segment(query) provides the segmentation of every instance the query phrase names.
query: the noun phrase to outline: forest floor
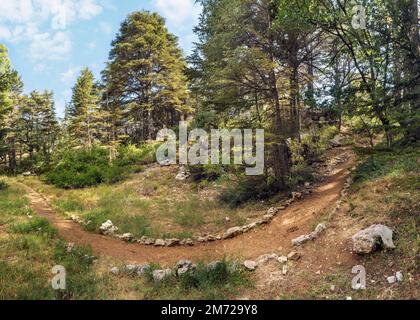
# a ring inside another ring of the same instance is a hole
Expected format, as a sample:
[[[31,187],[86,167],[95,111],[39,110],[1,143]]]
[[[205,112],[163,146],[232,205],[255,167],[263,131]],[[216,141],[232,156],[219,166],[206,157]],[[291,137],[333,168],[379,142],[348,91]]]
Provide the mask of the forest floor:
[[[346,155],[347,161],[334,167],[330,174],[311,194],[293,204],[279,214],[271,223],[232,239],[186,247],[162,248],[125,243],[119,240],[87,231],[50,207],[47,195],[35,191],[33,182],[24,185],[22,179],[9,179],[12,189],[0,194],[0,207],[4,212],[0,220],[0,288],[0,297],[33,298],[28,292],[32,292],[36,298],[46,298],[57,297],[45,283],[48,278],[48,264],[67,263],[73,276],[71,282],[76,290],[64,298],[77,299],[181,299],[185,298],[200,299],[347,299],[418,299],[420,286],[418,265],[420,200],[419,187],[419,148],[399,150],[367,150],[363,148],[344,147],[330,150],[328,154],[330,158]],[[172,267],[177,260],[188,259],[201,263],[223,259],[234,261],[254,260],[265,254],[287,255],[292,251],[298,252],[301,259],[287,262],[286,273],[283,265],[273,261],[259,266],[254,272],[243,271],[224,286],[216,288],[197,288],[185,290],[177,281],[158,287],[146,280],[122,275],[114,276],[109,273],[110,267],[136,263],[150,263],[165,267]],[[358,231],[375,223],[386,224],[394,230],[396,251],[380,251],[364,257],[353,254],[351,236]],[[95,256],[99,257],[94,265],[84,268],[84,254],[68,256],[65,252],[65,244],[70,242],[91,247]],[[47,218],[65,241],[63,245],[44,238],[50,235],[49,227],[36,225],[35,234],[31,233],[31,221],[24,213]],[[327,228],[319,238],[298,248],[292,246],[291,240],[301,235],[310,233],[319,222],[326,222]],[[357,265],[365,266],[367,273],[367,290],[356,291],[351,289],[352,268]],[[350,174],[355,180],[340,210],[334,210],[346,180]],[[402,283],[388,284],[386,278],[392,275],[401,270],[405,278]],[[55,243],[55,249],[51,253],[51,241]],[[16,267],[16,263],[25,267],[25,271]],[[20,282],[23,287],[11,285]]]

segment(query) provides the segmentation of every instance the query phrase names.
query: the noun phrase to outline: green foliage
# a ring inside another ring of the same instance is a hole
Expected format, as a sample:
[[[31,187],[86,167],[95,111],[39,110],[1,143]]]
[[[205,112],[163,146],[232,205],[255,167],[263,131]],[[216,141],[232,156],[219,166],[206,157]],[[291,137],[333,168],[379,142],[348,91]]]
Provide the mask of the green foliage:
[[[103,182],[114,183],[122,180],[127,172],[127,168],[121,167],[116,164],[110,163],[108,151],[104,148],[99,147],[95,147],[72,150],[65,151],[61,156],[61,158],[51,171],[45,174],[46,181],[55,185],[61,188],[80,188],[97,185]]]
[[[354,178],[356,182],[360,182],[380,178],[386,176],[395,177],[399,177],[410,172],[414,172],[419,170],[418,161],[420,154],[418,145],[407,148],[402,148],[396,147],[393,149],[386,148],[382,150],[380,146],[371,151],[366,152],[366,150],[359,149],[359,152],[366,160],[358,166],[354,174]]]
[[[7,182],[3,180],[0,180],[0,191],[2,190],[6,190],[9,186]]]
[[[167,297],[174,299],[185,298],[186,295],[202,299],[212,300],[219,299],[228,299],[239,287],[248,286],[250,283],[249,276],[239,268],[238,263],[224,260],[218,262],[211,266],[207,265],[202,262],[198,263],[196,269],[183,274],[178,278],[173,274],[169,276],[160,283],[154,283],[152,274],[154,270],[161,269],[159,265],[152,265],[150,269],[146,272],[146,280],[153,285],[150,293],[149,291],[150,298],[156,297],[161,299]]]
[[[240,177],[238,181],[232,186],[224,190],[219,197],[220,200],[228,204],[232,207],[236,207],[249,201],[257,201],[267,199],[271,197],[283,189],[283,187],[280,183],[273,181],[274,182],[267,181],[266,176],[250,176],[248,177]]]
[[[35,217],[26,222],[21,222],[13,224],[9,227],[9,231],[13,233],[20,234],[29,234],[34,233],[43,235],[49,238],[56,236],[57,230],[51,226],[48,220],[44,218]]]

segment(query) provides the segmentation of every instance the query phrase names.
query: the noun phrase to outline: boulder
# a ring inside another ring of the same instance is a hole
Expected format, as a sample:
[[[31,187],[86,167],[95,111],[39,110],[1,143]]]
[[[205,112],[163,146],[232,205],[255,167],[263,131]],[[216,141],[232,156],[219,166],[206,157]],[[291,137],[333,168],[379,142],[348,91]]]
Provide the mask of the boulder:
[[[255,261],[247,260],[243,262],[243,264],[246,269],[250,271],[254,271],[257,267],[258,265]]]
[[[118,231],[118,227],[114,226],[111,220],[108,220],[102,224],[99,229],[102,234],[107,235],[112,235],[116,232]]]
[[[377,224],[370,227],[366,229],[360,231],[352,237],[353,243],[353,251],[358,254],[368,254],[373,252],[380,246],[389,249],[394,249],[395,247],[393,240],[393,231],[388,227],[383,225]]]
[[[155,282],[160,282],[164,280],[172,275],[172,273],[171,269],[167,269],[163,270],[157,270],[153,271],[152,275]]]
[[[242,233],[242,228],[240,227],[235,227],[228,229],[223,235],[223,239],[227,239],[232,238]]]

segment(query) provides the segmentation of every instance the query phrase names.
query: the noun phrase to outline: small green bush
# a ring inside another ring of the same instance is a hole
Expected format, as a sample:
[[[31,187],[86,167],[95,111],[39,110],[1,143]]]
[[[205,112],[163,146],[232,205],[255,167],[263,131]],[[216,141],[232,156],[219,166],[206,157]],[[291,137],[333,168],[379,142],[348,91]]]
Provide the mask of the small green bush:
[[[45,175],[47,182],[51,183],[61,188],[68,189],[82,188],[84,187],[93,186],[105,182],[114,183],[122,180],[125,176],[127,168],[122,167],[117,164],[110,164],[108,150],[100,147],[94,147],[90,148],[64,151],[61,158],[51,171]]]
[[[232,207],[237,207],[246,202],[251,201],[255,201],[267,199],[273,196],[277,193],[282,190],[281,184],[275,181],[271,182],[267,181],[266,176],[249,176],[247,177],[241,177],[235,185],[224,190],[219,197],[220,200],[228,204]]]
[[[9,186],[4,180],[0,180],[0,190],[6,190]]]

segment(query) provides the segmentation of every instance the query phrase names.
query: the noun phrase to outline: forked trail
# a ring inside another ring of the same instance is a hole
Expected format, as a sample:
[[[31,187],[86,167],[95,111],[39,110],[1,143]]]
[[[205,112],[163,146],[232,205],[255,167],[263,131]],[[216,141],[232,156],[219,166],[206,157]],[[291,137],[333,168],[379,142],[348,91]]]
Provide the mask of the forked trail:
[[[302,200],[294,203],[279,215],[269,224],[253,231],[241,235],[233,239],[220,241],[204,244],[198,244],[193,247],[157,247],[126,243],[113,238],[85,231],[81,226],[65,218],[53,211],[41,195],[29,187],[25,186],[28,190],[32,209],[38,214],[46,218],[58,229],[59,233],[66,241],[91,246],[95,254],[109,256],[128,263],[143,263],[152,262],[170,266],[180,259],[190,259],[194,261],[207,261],[221,259],[225,257],[249,259],[254,259],[263,254],[275,252],[287,253],[292,249],[291,240],[301,235],[311,232],[314,221],[318,221],[320,215],[326,209],[334,207],[348,175],[348,170],[354,163],[352,159],[336,167],[333,174],[329,177],[309,195]]]

